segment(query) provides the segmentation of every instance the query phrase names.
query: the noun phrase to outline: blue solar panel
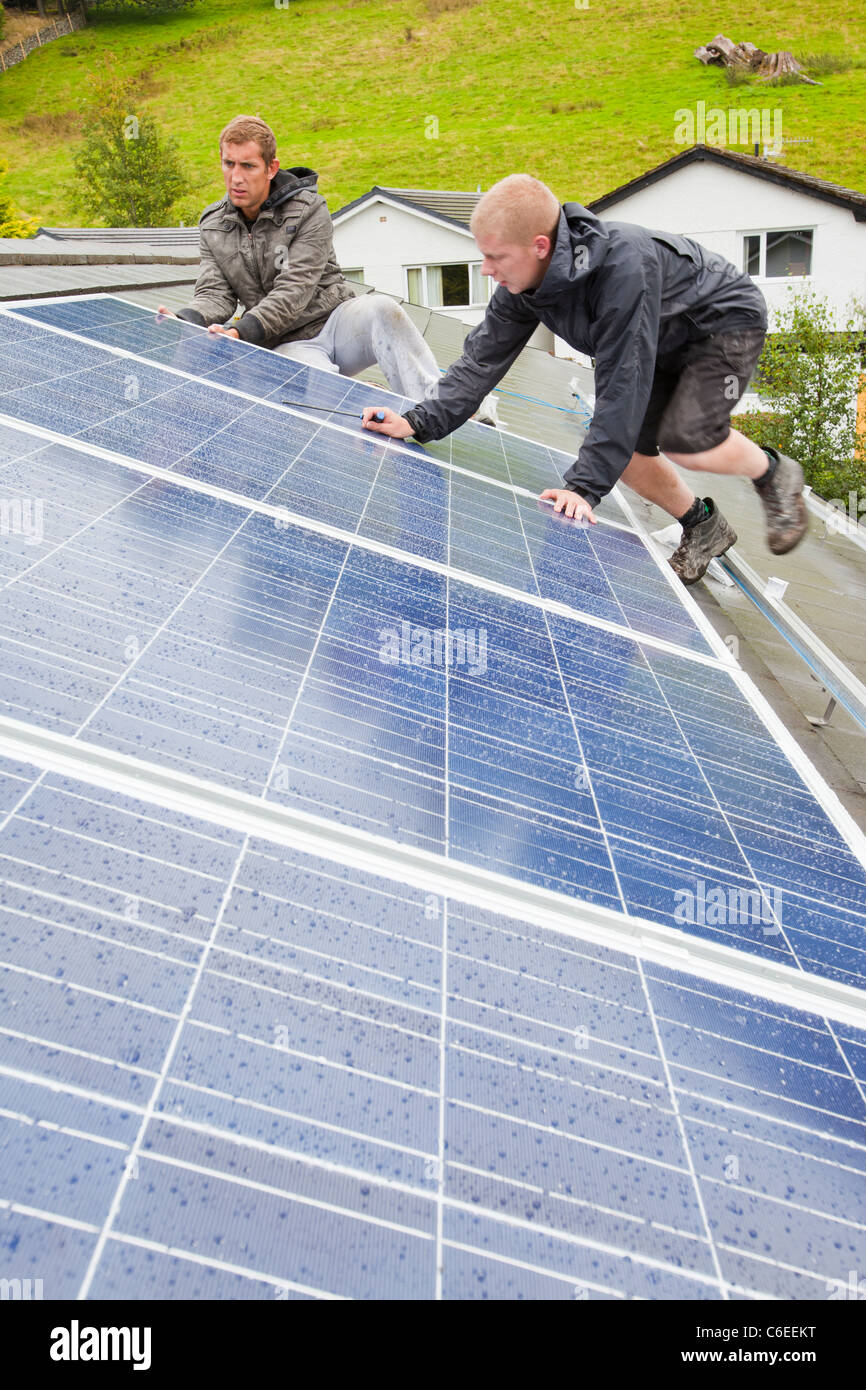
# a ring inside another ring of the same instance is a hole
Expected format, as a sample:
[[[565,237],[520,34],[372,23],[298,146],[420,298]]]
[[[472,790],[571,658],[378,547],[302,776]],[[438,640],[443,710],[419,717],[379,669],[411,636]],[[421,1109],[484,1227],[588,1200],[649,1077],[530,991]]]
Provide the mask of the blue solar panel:
[[[865,873],[726,673],[596,630],[310,531],[276,527],[270,518],[96,460],[82,492],[83,455],[51,445],[44,456],[22,460],[15,482],[34,495],[48,471],[56,495],[79,498],[38,565],[23,541],[17,551],[27,568],[0,603],[6,641],[0,659],[0,708],[10,715],[441,854],[494,869],[545,887],[674,925],[682,891],[762,892],[758,923],[686,924],[691,932],[793,962],[798,953],[770,916],[775,893],[809,895],[823,910],[863,924],[866,903]],[[465,639],[462,664],[436,663],[433,643],[447,628]],[[816,969],[842,964],[835,944],[815,940],[809,951]],[[678,709],[667,700],[667,686],[678,688]],[[808,834],[797,812],[809,802]],[[706,699],[724,709],[707,720]]]
[[[288,398],[311,419],[347,423],[339,414],[332,415],[322,407],[360,412],[372,399],[369,386],[302,366],[283,356],[202,333],[200,329],[176,319],[159,317],[141,308],[107,296],[91,296],[80,300],[25,306],[12,311],[18,316],[54,326],[88,339],[273,402]],[[563,473],[573,460],[570,456],[469,421],[460,431],[444,440],[427,446],[405,445],[423,457],[428,454],[482,474],[537,491],[559,484]],[[377,400],[402,412],[413,402],[377,388]]]
[[[6,1268],[45,1278],[45,1297],[73,1297],[87,1277],[92,1298],[271,1297],[282,1284],[297,1296],[434,1297],[439,1264],[443,1297],[631,1297],[718,1299],[724,1290],[750,1296],[821,1297],[864,1258],[864,1233],[850,1215],[862,1177],[866,1112],[847,1063],[866,1038],[811,1016],[532,926],[418,891],[53,775],[34,780],[0,838],[10,893],[2,913],[4,1018],[0,1046],[5,1209],[0,1223]],[[26,790],[28,769],[3,765],[1,776]]]
[[[442,468],[432,461],[390,451],[367,433],[332,433],[323,425],[254,405],[228,393],[132,362],[11,318],[17,337],[6,345],[7,356],[45,374],[38,396],[27,387],[0,393],[0,411],[6,415],[257,500],[276,505],[440,563],[450,563],[480,577],[568,605],[581,612],[706,652],[708,644],[634,533],[601,525],[589,529],[552,514],[550,507]],[[478,426],[485,443],[490,431]],[[315,373],[328,386],[328,374]]]
[[[0,740],[23,728],[47,731],[81,776],[0,758],[0,990],[0,1274],[43,1278],[48,1298],[826,1298],[863,1265],[865,1235],[855,1216],[866,1150],[866,1031],[771,997],[760,967],[864,987],[865,868],[634,532],[613,526],[579,529],[488,478],[545,469],[551,455],[476,426],[444,442],[452,468],[259,404],[293,365],[172,321],[169,348],[152,318],[107,297],[27,311],[62,328],[228,380],[230,392],[15,318],[0,366],[0,411],[22,427],[0,426],[0,500],[3,504]],[[596,909],[668,929],[679,943],[731,947],[755,988],[734,988],[594,939],[587,925]],[[415,883],[399,866],[420,849],[430,884],[480,872],[569,910],[559,929]],[[261,838],[237,793],[278,818],[305,812],[320,854]],[[339,827],[391,866],[393,873],[347,866],[335,849]],[[303,389],[330,405],[359,388],[305,369]],[[207,818],[179,811],[180,773],[208,792]],[[109,788],[96,753],[119,755],[126,791]],[[263,498],[309,518],[302,527],[255,508]],[[138,469],[82,450],[99,443],[139,462]],[[27,420],[78,441],[77,449],[28,432]],[[147,476],[147,463],[171,467],[177,481]]]

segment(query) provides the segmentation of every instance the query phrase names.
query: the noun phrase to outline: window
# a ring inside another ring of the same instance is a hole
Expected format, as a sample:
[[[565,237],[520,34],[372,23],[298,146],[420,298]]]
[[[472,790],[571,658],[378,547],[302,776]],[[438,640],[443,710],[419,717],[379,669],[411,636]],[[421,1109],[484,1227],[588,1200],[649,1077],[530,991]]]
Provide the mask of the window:
[[[407,297],[410,302],[432,308],[445,307],[467,307],[471,305],[486,304],[490,291],[489,277],[481,276],[479,264],[458,263],[407,268]]]
[[[785,278],[791,276],[807,276],[811,274],[813,231],[801,229],[748,234],[744,235],[744,270],[750,275],[757,278]]]

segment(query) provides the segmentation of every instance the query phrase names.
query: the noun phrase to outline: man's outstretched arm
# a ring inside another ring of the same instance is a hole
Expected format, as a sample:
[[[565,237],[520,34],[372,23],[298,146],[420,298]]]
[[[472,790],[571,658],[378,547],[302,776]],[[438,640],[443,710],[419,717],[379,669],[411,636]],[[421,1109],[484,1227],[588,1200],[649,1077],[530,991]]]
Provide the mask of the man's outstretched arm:
[[[384,422],[374,421],[375,407],[368,407],[363,414],[363,423],[366,428],[395,437],[407,437],[411,434],[421,442],[441,438],[456,429],[475,412],[483,399],[507,372],[537,327],[538,318],[520,303],[520,298],[498,288],[489,304],[484,319],[467,335],[461,357],[447,370],[432,394],[417,404],[403,417],[386,410]]]

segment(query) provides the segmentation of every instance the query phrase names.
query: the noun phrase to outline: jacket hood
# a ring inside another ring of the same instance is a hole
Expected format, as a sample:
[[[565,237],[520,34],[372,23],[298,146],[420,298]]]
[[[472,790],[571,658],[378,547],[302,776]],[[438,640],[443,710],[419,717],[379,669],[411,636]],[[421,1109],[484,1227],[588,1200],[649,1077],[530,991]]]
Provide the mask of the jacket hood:
[[[565,292],[596,271],[607,255],[610,235],[598,217],[580,204],[569,203],[562,206],[554,251],[543,281],[536,290],[526,295],[532,306],[555,302]]]
[[[318,175],[316,171],[304,166],[295,166],[290,168],[278,170],[271,182],[269,196],[262,205],[262,209],[272,209],[284,203],[302,189],[316,190]]]

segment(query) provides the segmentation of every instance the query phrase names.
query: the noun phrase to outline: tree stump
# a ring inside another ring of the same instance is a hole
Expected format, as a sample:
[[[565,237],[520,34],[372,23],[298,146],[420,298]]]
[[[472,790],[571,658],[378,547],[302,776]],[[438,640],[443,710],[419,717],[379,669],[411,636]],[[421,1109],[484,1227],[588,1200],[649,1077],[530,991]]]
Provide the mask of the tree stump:
[[[811,85],[823,85],[806,76],[792,53],[788,51],[766,52],[749,42],[734,43],[723,35],[716,35],[708,44],[695,50],[694,55],[704,64],[748,70],[761,80],[777,79],[784,75],[792,75]]]

